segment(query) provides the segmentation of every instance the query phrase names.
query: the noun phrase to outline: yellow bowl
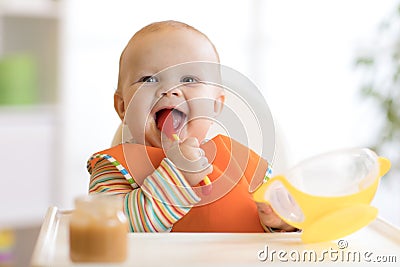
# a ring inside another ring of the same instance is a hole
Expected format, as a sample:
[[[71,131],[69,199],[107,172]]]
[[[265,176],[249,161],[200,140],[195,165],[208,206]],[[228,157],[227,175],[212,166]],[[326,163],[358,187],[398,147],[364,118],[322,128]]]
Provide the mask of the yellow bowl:
[[[364,149],[352,149],[336,151],[316,156],[302,162],[282,175],[275,176],[259,187],[253,194],[255,201],[260,202],[267,202],[282,219],[287,223],[302,230],[302,239],[305,243],[328,241],[340,238],[352,233],[363,227],[376,218],[378,210],[370,205],[378,186],[380,178],[387,173],[390,168],[390,161],[382,157],[378,157],[372,150]]]

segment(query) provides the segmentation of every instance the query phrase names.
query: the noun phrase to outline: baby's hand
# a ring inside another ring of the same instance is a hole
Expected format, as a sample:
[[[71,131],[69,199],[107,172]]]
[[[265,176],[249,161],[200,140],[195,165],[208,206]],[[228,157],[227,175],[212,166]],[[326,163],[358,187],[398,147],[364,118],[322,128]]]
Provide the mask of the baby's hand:
[[[297,229],[293,227],[284,222],[273,210],[269,204],[265,203],[256,202],[260,220],[262,224],[271,228],[277,228],[282,231],[289,232],[294,231]]]
[[[199,147],[199,143],[197,139],[193,137],[189,137],[182,142],[178,141],[175,141],[171,144],[164,144],[164,148],[167,156],[183,174],[191,186],[194,186],[204,179],[205,176],[212,172],[212,165],[208,161],[203,150]]]

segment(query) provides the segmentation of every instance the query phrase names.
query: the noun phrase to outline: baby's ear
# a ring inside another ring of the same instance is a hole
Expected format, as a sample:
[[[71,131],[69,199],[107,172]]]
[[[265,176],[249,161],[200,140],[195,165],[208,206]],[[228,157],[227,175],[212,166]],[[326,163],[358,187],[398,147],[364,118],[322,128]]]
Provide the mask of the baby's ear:
[[[217,116],[221,113],[224,105],[225,97],[225,95],[222,91],[217,97],[214,102],[214,112],[216,115]]]
[[[123,97],[117,92],[115,92],[114,95],[114,107],[119,116],[121,120],[122,121],[123,121],[125,114],[125,107]]]

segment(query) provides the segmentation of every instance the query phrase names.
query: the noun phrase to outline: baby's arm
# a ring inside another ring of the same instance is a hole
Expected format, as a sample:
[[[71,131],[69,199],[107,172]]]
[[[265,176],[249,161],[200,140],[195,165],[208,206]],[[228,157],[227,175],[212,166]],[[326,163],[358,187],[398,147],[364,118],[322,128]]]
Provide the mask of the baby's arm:
[[[142,188],[135,184],[131,185],[122,174],[112,163],[104,159],[99,160],[91,171],[91,175],[89,193],[106,193],[120,195],[123,200],[123,209],[128,218],[130,231],[135,232],[160,232],[169,231],[175,222],[182,218],[191,208],[195,204],[200,201],[199,197],[195,194],[191,187],[181,174],[168,159],[164,159],[156,170],[144,180]]]

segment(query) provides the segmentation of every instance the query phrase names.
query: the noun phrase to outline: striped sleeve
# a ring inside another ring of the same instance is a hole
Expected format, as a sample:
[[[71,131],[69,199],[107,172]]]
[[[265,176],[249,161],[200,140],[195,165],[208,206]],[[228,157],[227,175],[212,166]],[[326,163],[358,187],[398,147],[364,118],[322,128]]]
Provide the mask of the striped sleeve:
[[[90,171],[91,175],[89,189],[89,193],[108,193],[121,195],[124,202],[124,209],[129,221],[130,231],[135,232],[160,232],[169,231],[175,223],[191,210],[194,204],[198,203],[200,199],[195,193],[182,174],[168,159],[163,159],[159,167],[150,175],[145,179],[143,185],[140,187],[129,178],[124,175],[120,168],[116,167],[117,163],[111,161],[111,159],[101,158]]]

